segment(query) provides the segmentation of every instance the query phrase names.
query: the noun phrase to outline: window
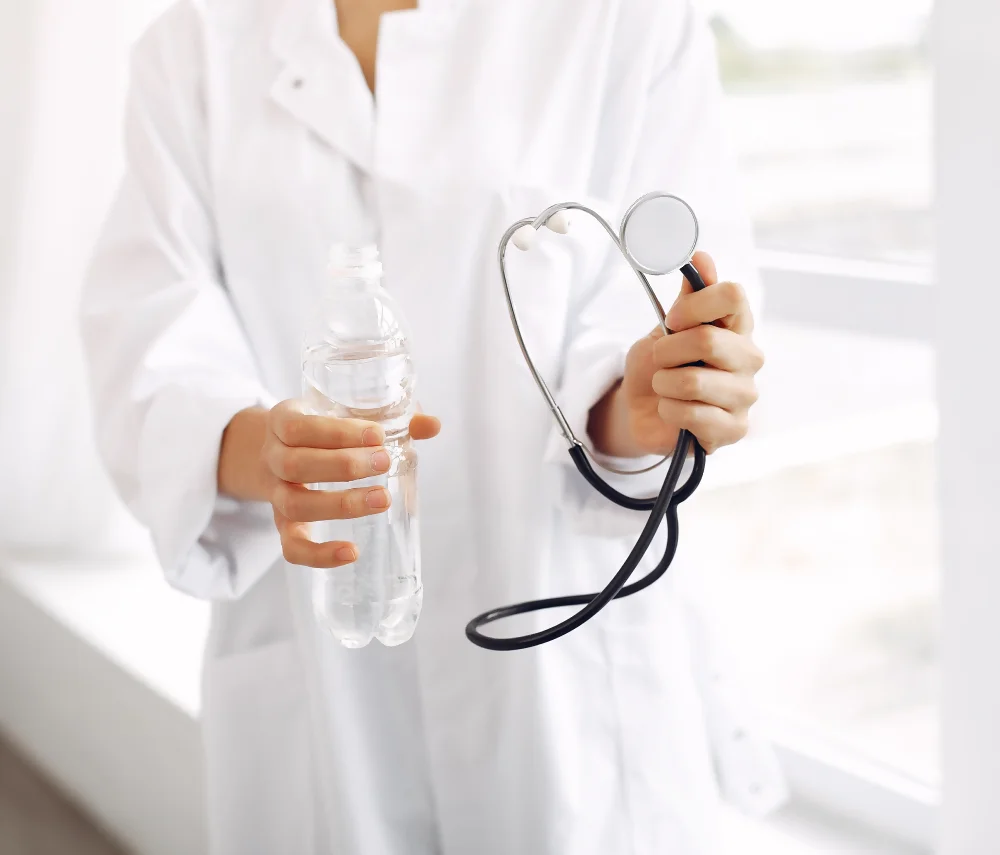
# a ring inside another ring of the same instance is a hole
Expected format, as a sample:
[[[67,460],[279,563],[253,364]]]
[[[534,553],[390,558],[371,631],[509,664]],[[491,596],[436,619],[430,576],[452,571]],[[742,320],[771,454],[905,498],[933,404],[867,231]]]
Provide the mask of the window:
[[[710,459],[705,487],[681,515],[685,542],[698,545],[698,582],[707,588],[716,623],[760,702],[771,711],[777,741],[806,734],[824,757],[866,763],[933,791],[940,775],[937,753],[937,518],[934,495],[934,355],[929,340],[931,265],[931,97],[927,40],[930,0],[853,0],[822,4],[788,0],[702,0],[715,32],[731,127],[755,224],[766,292],[761,339],[770,361],[760,376],[761,397],[747,442]]]
[[[927,264],[931,257],[930,203],[931,199],[930,71],[927,53],[928,0],[853,0],[824,4],[771,0],[704,0],[712,20],[735,140],[740,150],[761,248],[789,252],[805,252],[902,263]]]

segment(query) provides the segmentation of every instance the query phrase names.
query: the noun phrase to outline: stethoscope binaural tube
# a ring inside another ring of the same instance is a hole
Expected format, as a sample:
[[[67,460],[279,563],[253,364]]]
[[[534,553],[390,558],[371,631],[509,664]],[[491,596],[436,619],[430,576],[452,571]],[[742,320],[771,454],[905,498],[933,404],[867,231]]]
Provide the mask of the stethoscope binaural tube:
[[[623,219],[620,237],[596,211],[575,202],[550,206],[537,217],[520,220],[506,231],[499,244],[498,259],[502,284],[514,332],[529,370],[569,445],[569,454],[581,476],[605,498],[626,509],[649,512],[648,518],[627,558],[605,588],[597,593],[561,596],[523,602],[490,610],[476,617],[467,624],[465,634],[471,642],[485,649],[504,651],[525,649],[553,641],[581,626],[614,599],[637,593],[657,581],[668,569],[676,552],[678,541],[677,507],[696,490],[703,476],[706,454],[694,436],[685,430],[680,431],[661,490],[655,497],[637,498],[620,492],[599,476],[588,458],[586,446],[577,438],[532,359],[523,338],[506,276],[505,255],[508,244],[518,236],[527,237],[528,246],[535,230],[555,219],[554,231],[564,233],[568,225],[563,211],[579,210],[589,215],[602,225],[636,274],[655,311],[661,328],[668,334],[664,311],[645,275],[669,272],[640,262],[629,249],[625,237],[631,218],[644,202],[676,202],[689,212],[694,225],[694,236],[685,260],[669,269],[679,269],[696,292],[706,285],[689,260],[697,240],[697,220],[689,206],[677,197],[662,193],[650,193],[631,206]],[[487,636],[480,631],[483,626],[507,618],[542,610],[582,605],[579,610],[559,623],[533,633],[510,637]],[[663,556],[654,568],[640,580],[629,584],[629,579],[648,550],[663,519],[667,522],[667,540]],[[677,484],[689,453],[694,459],[691,473],[679,490]],[[662,461],[644,470],[620,470],[604,467],[618,474],[639,474],[661,465]]]

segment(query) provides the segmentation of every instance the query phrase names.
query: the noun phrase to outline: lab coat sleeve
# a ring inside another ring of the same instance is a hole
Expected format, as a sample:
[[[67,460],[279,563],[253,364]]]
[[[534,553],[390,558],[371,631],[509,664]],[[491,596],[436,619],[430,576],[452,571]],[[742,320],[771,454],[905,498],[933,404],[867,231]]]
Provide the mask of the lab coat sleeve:
[[[139,43],[133,52],[125,134],[126,173],[101,236],[84,287],[81,320],[94,406],[99,450],[122,498],[135,516],[149,528],[160,561],[171,584],[200,598],[223,599],[238,597],[281,556],[269,506],[232,500],[217,494],[216,473],[222,433],[235,412],[254,405],[270,406],[274,401],[258,378],[255,362],[222,282],[209,199],[211,192],[205,156],[206,123],[201,99],[199,29],[192,5],[175,5]]]
[[[698,216],[700,228],[699,248],[709,252],[715,259],[720,278],[740,282],[746,290],[756,316],[760,308],[760,287],[753,261],[752,233],[724,123],[722,98],[713,40],[707,24],[688,3],[668,16],[676,25],[664,27],[663,48],[654,68],[628,161],[616,188],[623,209],[614,213],[619,218],[630,203],[651,190],[665,190],[688,200]],[[623,375],[627,351],[637,338],[653,329],[656,320],[645,301],[632,299],[639,285],[630,272],[597,276],[597,286],[574,314],[568,336],[558,398],[572,429],[593,448],[587,433],[588,412]],[[645,515],[618,508],[591,489],[573,467],[560,431],[553,429],[546,455],[549,461],[563,464],[563,508],[573,509],[575,521],[583,531],[611,536],[633,534],[644,523]],[[605,470],[598,472],[619,490],[635,495],[656,495],[666,471],[666,463],[643,475],[620,476]],[[671,306],[682,280],[676,275],[650,278],[665,307]],[[605,460],[618,468],[642,469],[659,459],[652,457],[639,460]],[[681,477],[681,484],[690,470],[690,462]],[[621,271],[621,263],[605,268]]]

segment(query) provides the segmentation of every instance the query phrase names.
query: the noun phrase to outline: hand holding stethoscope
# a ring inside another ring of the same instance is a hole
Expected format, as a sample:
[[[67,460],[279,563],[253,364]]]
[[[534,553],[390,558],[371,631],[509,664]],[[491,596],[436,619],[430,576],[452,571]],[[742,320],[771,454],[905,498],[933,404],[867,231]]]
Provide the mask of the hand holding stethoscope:
[[[677,506],[695,491],[703,475],[706,451],[737,441],[746,433],[747,412],[757,397],[753,378],[764,360],[751,338],[753,321],[743,289],[735,283],[718,283],[712,259],[705,253],[694,254],[700,228],[692,208],[676,196],[656,191],[640,198],[627,210],[618,233],[595,211],[577,203],[560,203],[512,225],[501,238],[498,253],[501,278],[514,331],[528,367],[569,446],[569,453],[580,474],[607,499],[628,509],[649,511],[648,519],[627,559],[602,592],[549,598],[494,609],[473,619],[466,628],[467,637],[479,646],[495,650],[516,650],[549,642],[579,627],[614,599],[645,589],[667,571],[676,551],[678,538]],[[613,456],[670,453],[670,464],[657,497],[637,498],[619,492],[598,475],[588,456],[592,453],[573,432],[546,383],[534,365],[521,333],[508,284],[505,258],[509,244],[529,252],[541,226],[565,235],[573,210],[592,216],[605,230],[634,271],[657,316],[658,328],[631,347],[622,384],[592,411],[590,434],[600,450]],[[480,631],[486,624],[519,614],[565,606],[582,606],[575,614],[552,626],[524,636],[502,638],[487,636]],[[684,290],[666,314],[646,276],[667,274],[680,269],[685,278]],[[664,518],[667,522],[668,535],[664,554],[652,571],[637,581],[628,583]],[[677,487],[684,463],[691,453],[695,462],[687,481]],[[602,433],[601,423],[611,426]]]

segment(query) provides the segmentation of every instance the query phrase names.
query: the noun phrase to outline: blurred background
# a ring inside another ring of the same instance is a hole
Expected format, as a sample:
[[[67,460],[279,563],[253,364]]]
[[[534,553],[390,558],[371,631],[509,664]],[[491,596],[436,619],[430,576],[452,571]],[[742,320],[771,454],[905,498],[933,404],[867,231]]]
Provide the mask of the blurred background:
[[[832,4],[770,0],[704,0],[716,34],[735,145],[741,159],[765,276],[765,349],[769,356],[752,442],[745,452],[767,468],[706,495],[697,508],[698,538],[723,523],[738,534],[718,549],[706,571],[724,608],[721,622],[738,638],[743,665],[777,711],[805,728],[930,785],[937,785],[937,652],[938,560],[934,482],[934,357],[929,325],[921,324],[933,262],[930,30],[930,0],[848,0]],[[848,302],[860,279],[867,292],[912,292],[883,318],[859,303],[847,314],[827,304]],[[787,278],[798,274],[795,296],[784,293]]]
[[[931,0],[700,0],[715,32],[732,133],[758,238],[765,299],[760,338],[768,357],[751,435],[741,446],[722,453],[683,517],[685,541],[714,545],[701,559],[697,574],[747,684],[760,702],[793,784],[795,807],[769,824],[734,819],[733,838],[771,852],[930,852],[939,799],[939,540],[934,447],[938,426],[934,380]],[[119,138],[128,45],[165,4],[162,0],[39,0],[0,7],[0,362],[0,733],[0,853],[115,851],[83,848],[84,827],[148,852],[201,852],[203,830],[195,737],[198,654],[206,626],[205,606],[174,594],[159,580],[146,539],[117,503],[93,453],[74,312],[80,275],[121,164]],[[74,849],[50,838],[42,848],[27,848],[29,818],[41,803],[72,818]]]

